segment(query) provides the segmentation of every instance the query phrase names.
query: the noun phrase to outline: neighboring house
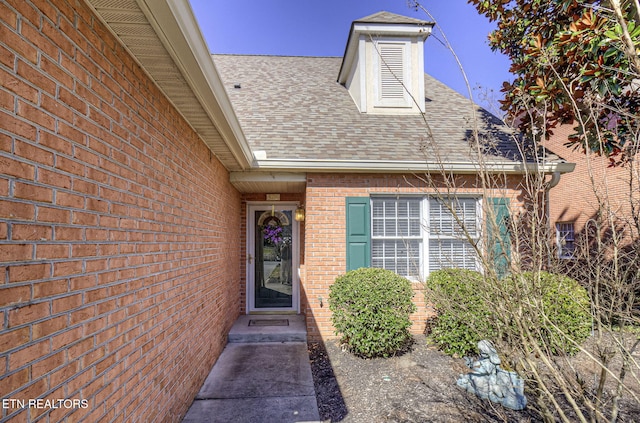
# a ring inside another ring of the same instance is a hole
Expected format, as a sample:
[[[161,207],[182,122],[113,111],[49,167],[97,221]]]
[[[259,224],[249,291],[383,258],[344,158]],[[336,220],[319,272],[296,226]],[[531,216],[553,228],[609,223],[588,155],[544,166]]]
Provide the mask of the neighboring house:
[[[554,135],[544,144],[547,149],[575,165],[575,171],[562,177],[557,185],[549,191],[549,217],[551,228],[556,231],[554,239],[557,256],[561,259],[575,259],[580,240],[584,238],[587,231],[591,233],[590,240],[596,240],[593,236],[600,213],[605,220],[615,222],[623,241],[622,245],[626,245],[628,240],[636,236],[636,224],[632,215],[631,203],[637,208],[640,204],[638,196],[638,172],[628,166],[612,167],[609,158],[592,153],[588,154],[572,146],[567,146],[568,138],[574,131],[573,125],[565,125],[554,129]],[[609,225],[605,222],[605,229],[608,229]],[[603,230],[604,235],[610,232]],[[638,213],[636,208],[636,218]]]
[[[179,421],[225,344],[228,330],[240,313],[287,312],[306,314],[310,339],[333,337],[327,302],[329,287],[337,276],[359,266],[385,267],[416,280],[444,266],[478,268],[468,241],[457,236],[452,216],[435,195],[444,175],[456,179],[455,206],[472,231],[472,241],[484,242],[485,212],[491,208],[501,214],[523,207],[522,174],[527,170],[564,173],[572,168],[564,162],[523,163],[499,121],[423,72],[423,42],[432,28],[430,23],[381,12],[353,23],[344,58],[241,56],[210,56],[186,0],[131,0],[43,1],[3,0],[0,4],[0,344],[0,387],[3,421],[69,420],[81,421]],[[471,139],[474,113],[479,117],[479,132],[493,144],[476,155]],[[487,193],[478,182],[480,163],[504,183]],[[54,407],[25,407],[21,400],[71,400]],[[426,311],[416,282],[419,306],[414,331],[421,331]],[[433,185],[425,182],[425,175],[433,175]]]

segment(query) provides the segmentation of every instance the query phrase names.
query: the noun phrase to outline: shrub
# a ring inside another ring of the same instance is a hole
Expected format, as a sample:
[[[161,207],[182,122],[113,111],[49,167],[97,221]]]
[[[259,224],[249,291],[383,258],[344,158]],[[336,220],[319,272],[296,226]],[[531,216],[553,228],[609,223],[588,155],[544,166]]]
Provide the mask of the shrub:
[[[538,334],[540,346],[548,348],[552,354],[571,353],[577,352],[578,348],[575,343],[580,344],[589,337],[592,327],[590,308],[590,300],[586,289],[573,279],[566,276],[544,272],[535,273],[531,272],[526,272],[518,276],[511,276],[512,281],[524,281],[532,292],[538,292],[542,299],[542,309],[537,313],[532,313],[530,323],[536,326],[530,330]],[[544,315],[548,317],[548,322],[544,319]]]
[[[479,272],[463,269],[444,269],[431,273],[427,281],[427,291],[426,298],[434,304],[438,313],[430,332],[431,339],[446,353],[452,355],[469,355],[477,352],[477,342],[483,339],[492,339],[495,332],[491,324],[490,311],[481,294],[483,277]]]
[[[361,268],[347,273],[337,278],[334,284],[330,287],[329,304],[332,315],[332,323],[343,344],[354,354],[364,357],[386,357],[396,354],[408,345],[412,339],[408,329],[411,325],[410,314],[415,311],[415,306],[412,302],[413,292],[411,284],[408,280],[388,270],[369,268]]]
[[[578,349],[576,345],[581,343],[589,336],[591,329],[590,303],[587,291],[574,280],[565,276],[543,272],[526,272],[497,281],[485,279],[480,273],[462,269],[447,269],[431,273],[427,281],[427,299],[435,305],[438,314],[432,326],[431,337],[440,349],[451,355],[468,355],[476,352],[477,342],[482,339],[494,340],[498,337],[506,341],[519,339],[517,323],[524,324],[542,348],[547,348],[551,354],[574,353]],[[519,301],[518,307],[513,305]],[[518,318],[516,313],[522,313]]]

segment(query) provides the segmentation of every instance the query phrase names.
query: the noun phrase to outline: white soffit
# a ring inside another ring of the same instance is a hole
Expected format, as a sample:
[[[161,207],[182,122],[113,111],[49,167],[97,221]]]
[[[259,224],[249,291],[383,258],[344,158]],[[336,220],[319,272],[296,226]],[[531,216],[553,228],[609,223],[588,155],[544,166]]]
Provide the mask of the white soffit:
[[[249,147],[236,120],[207,49],[187,0],[86,0],[94,9],[98,15],[124,45],[227,169],[240,170],[251,166]],[[193,48],[204,52],[209,63],[201,63],[203,59],[193,52]],[[184,33],[182,26],[194,24],[189,33]],[[211,75],[202,74],[210,64]],[[181,16],[177,17],[173,14],[177,9]],[[220,87],[213,87],[217,81]]]
[[[230,172],[230,181],[241,193],[301,193],[305,192],[306,184],[306,173],[268,172],[251,171],[247,172]]]

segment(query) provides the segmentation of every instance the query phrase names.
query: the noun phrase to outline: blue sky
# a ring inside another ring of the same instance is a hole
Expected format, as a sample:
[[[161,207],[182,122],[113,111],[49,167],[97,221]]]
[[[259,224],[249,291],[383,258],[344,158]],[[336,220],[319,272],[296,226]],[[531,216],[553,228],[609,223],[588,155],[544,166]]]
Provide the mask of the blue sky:
[[[342,56],[352,21],[383,10],[430,21],[424,12],[409,8],[406,0],[256,0],[233,1],[227,0],[190,0],[193,10],[209,48],[214,53],[313,56]],[[467,74],[475,101],[495,112],[495,102],[503,95],[499,92],[503,81],[512,78],[508,72],[509,64],[507,58],[490,50],[486,37],[493,27],[485,17],[478,15],[474,8],[464,0],[425,0],[421,3],[433,16],[446,35],[460,59]],[[436,30],[425,42],[425,71],[464,95],[468,93],[461,73],[452,55],[436,38],[443,39]]]

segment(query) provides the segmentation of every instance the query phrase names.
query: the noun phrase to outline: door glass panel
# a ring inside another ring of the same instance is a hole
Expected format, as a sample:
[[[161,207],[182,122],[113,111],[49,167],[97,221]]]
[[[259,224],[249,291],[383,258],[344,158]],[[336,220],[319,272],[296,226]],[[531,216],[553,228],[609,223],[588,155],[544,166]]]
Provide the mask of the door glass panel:
[[[255,308],[292,308],[292,212],[288,210],[280,211],[271,210],[263,211],[255,211],[255,270]]]

